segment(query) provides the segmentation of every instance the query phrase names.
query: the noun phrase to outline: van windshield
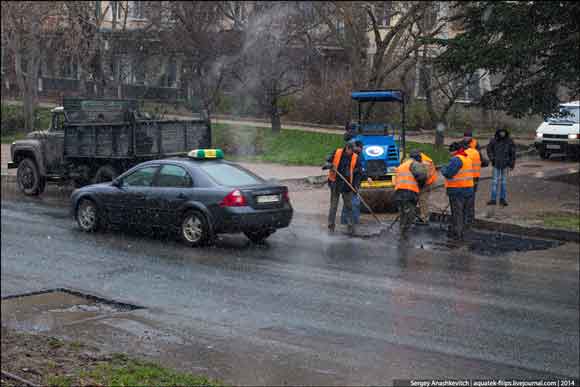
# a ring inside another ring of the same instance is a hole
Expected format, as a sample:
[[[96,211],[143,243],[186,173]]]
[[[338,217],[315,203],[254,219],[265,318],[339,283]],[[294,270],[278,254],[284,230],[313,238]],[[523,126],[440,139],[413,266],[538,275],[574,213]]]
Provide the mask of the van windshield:
[[[549,122],[554,122],[554,123],[558,122],[579,123],[580,121],[580,107],[561,106],[559,112],[553,114],[548,118]]]

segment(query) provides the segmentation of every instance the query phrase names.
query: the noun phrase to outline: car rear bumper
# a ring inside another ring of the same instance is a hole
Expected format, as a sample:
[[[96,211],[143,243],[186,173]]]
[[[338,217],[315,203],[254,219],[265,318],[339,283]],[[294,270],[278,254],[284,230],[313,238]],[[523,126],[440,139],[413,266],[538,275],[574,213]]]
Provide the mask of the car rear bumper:
[[[284,208],[274,209],[267,209],[257,210],[250,207],[236,207],[220,208],[219,213],[214,215],[214,231],[217,233],[232,233],[264,229],[273,230],[288,227],[293,217],[293,208],[287,204]]]

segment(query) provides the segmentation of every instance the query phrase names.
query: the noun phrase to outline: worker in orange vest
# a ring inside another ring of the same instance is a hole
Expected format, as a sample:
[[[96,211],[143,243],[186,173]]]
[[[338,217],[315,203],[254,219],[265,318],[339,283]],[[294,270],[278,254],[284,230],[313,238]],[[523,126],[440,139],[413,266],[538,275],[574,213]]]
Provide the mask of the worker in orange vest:
[[[427,225],[429,222],[429,217],[430,213],[429,208],[429,199],[431,190],[434,184],[437,180],[438,174],[436,167],[433,161],[429,156],[422,152],[420,154],[421,159],[420,162],[426,166],[427,172],[427,179],[424,187],[420,191],[418,201],[419,212],[419,216],[416,223],[418,224]]]
[[[401,232],[402,236],[406,236],[408,230],[415,220],[416,216],[416,209],[420,192],[427,179],[428,173],[427,167],[421,161],[421,152],[413,149],[410,153],[410,158],[406,160],[396,169],[395,180],[395,200],[399,209],[399,219]]]
[[[474,184],[473,175],[473,168],[471,160],[465,151],[463,142],[455,142],[450,145],[449,150],[451,154],[451,158],[449,164],[441,169],[442,174],[445,178],[445,185],[451,208],[451,226],[448,234],[450,238],[458,240],[463,240],[464,236],[464,229],[467,213],[467,205],[473,194],[473,188]]]
[[[467,228],[471,227],[475,218],[475,203],[478,184],[481,174],[481,168],[489,166],[489,162],[481,153],[479,145],[476,140],[472,136],[472,132],[467,130],[464,134],[463,146],[466,153],[472,162],[474,184],[473,193],[467,205],[467,209],[466,224]]]
[[[357,187],[360,185],[361,171],[361,166],[359,157],[354,151],[354,142],[347,142],[344,148],[338,148],[327,159],[327,163],[322,169],[329,169],[328,182],[331,194],[328,221],[328,230],[333,233],[335,229],[336,215],[339,199],[342,195],[343,205],[346,209],[346,215],[348,231],[351,235],[354,234],[354,229],[352,213],[352,204],[353,192],[351,188],[337,175],[337,171],[348,180],[353,187]]]

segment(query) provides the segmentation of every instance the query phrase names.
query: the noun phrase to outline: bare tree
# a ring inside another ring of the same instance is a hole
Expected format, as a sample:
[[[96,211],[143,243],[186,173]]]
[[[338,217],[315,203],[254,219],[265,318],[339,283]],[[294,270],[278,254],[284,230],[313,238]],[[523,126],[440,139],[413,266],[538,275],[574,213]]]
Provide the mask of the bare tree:
[[[425,38],[437,35],[444,28],[445,18],[433,18],[432,12],[434,2],[427,1],[415,2],[394,1],[390,2],[337,2],[319,2],[317,8],[318,14],[325,26],[328,33],[323,39],[337,44],[347,52],[353,85],[357,88],[380,89],[397,74],[405,81],[417,61],[415,54]],[[419,24],[424,22],[429,20],[429,28],[420,28]],[[369,104],[365,116],[369,116],[373,108],[373,104]]]
[[[236,36],[225,31],[222,23],[224,17],[222,4],[217,2],[170,2],[168,5],[170,14],[174,22],[167,37],[171,41],[170,46],[183,55],[187,63],[186,74],[195,94],[199,99],[202,109],[210,116],[215,109],[220,97],[224,81],[230,71],[232,61],[230,57],[236,49]]]
[[[25,122],[25,129],[30,131],[34,129],[35,112],[38,102],[39,75],[43,58],[49,50],[55,51],[59,48],[58,42],[59,38],[67,27],[64,16],[62,2],[28,1],[23,2],[9,1],[4,1],[1,6],[2,16],[2,37],[14,60],[18,85],[22,97]]]
[[[272,2],[254,8],[245,27],[244,33],[245,37],[240,58],[240,65],[236,67],[235,75],[245,89],[258,103],[263,111],[267,112],[270,117],[273,134],[281,131],[281,117],[288,112],[288,107],[284,102],[285,98],[295,94],[302,90],[305,82],[305,66],[309,58],[315,54],[309,40],[309,31],[313,27],[304,16],[300,7],[296,2]]]

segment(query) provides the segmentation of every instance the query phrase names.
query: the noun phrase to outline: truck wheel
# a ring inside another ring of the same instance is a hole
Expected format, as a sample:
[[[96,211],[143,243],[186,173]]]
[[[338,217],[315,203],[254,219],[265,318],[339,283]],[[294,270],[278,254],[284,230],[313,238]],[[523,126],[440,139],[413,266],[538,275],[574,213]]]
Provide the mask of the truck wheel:
[[[94,182],[95,184],[107,182],[111,181],[117,177],[118,173],[114,167],[110,165],[102,165],[97,171],[94,178]]]
[[[25,158],[19,163],[17,171],[17,183],[19,188],[25,195],[34,196],[41,194],[45,190],[46,182],[45,178],[40,175],[38,167],[35,161],[30,158]]]

